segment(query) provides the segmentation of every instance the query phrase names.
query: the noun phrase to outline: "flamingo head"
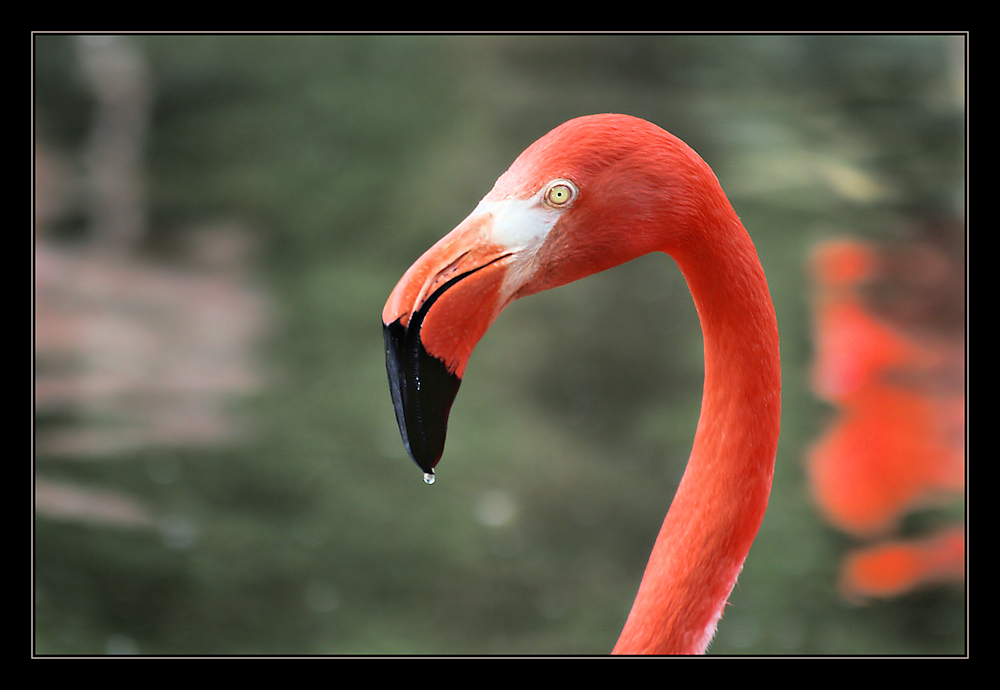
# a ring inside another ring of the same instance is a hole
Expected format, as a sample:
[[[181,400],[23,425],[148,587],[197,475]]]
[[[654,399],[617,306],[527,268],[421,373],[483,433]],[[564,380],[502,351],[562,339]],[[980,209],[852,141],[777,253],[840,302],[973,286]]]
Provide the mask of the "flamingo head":
[[[435,244],[408,269],[390,295],[382,314],[390,388],[403,443],[424,474],[431,474],[443,452],[448,416],[472,350],[502,310],[514,299],[562,285],[653,251],[681,244],[704,208],[690,204],[692,179],[714,174],[686,145],[653,124],[625,115],[601,115],[573,119],[545,135],[522,153],[467,218]]]

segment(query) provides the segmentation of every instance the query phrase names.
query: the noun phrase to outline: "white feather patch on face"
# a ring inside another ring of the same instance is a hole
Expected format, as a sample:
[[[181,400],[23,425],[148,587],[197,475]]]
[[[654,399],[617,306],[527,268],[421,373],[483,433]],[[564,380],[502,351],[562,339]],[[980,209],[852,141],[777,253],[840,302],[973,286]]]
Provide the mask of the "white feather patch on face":
[[[489,240],[493,243],[519,253],[524,252],[531,254],[541,246],[559,219],[571,206],[577,194],[575,185],[567,180],[556,179],[543,186],[536,194],[527,199],[507,198],[491,200],[489,195],[481,201],[471,215],[490,215],[493,220]],[[571,191],[571,195],[557,206],[546,202],[546,196],[554,187]]]

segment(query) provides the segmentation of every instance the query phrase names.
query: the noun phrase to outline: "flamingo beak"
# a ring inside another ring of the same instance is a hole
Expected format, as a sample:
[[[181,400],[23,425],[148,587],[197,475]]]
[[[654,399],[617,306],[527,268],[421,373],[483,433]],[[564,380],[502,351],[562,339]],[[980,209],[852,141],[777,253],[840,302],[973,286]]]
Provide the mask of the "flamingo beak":
[[[494,215],[487,212],[474,213],[432,247],[408,269],[390,295],[382,314],[388,378],[397,420],[404,445],[429,482],[443,451],[449,414],[472,350],[511,297],[506,285],[510,260],[516,252],[493,241]]]

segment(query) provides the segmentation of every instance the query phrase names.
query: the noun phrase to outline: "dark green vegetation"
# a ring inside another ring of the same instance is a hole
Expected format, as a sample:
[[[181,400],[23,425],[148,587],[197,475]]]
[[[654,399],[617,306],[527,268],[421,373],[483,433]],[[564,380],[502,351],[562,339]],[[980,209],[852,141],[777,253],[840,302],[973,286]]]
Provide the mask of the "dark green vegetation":
[[[576,115],[617,110],[651,120],[685,140],[712,165],[754,239],[769,277],[782,335],[785,413],[772,505],[710,652],[721,654],[961,654],[965,648],[965,593],[939,590],[865,607],[848,607],[833,591],[839,558],[850,542],[818,519],[804,485],[801,457],[829,415],[806,387],[810,347],[806,256],[814,241],[840,234],[885,238],[927,213],[960,213],[964,195],[964,39],[941,36],[306,36],[131,36],[147,63],[153,100],[145,154],[149,229],[142,251],[166,262],[183,238],[220,219],[249,227],[257,242],[252,279],[272,300],[274,318],[255,355],[268,383],[257,394],[228,401],[248,431],[224,445],[143,447],[97,459],[37,453],[36,475],[133,496],[161,521],[156,529],[121,529],[37,516],[34,527],[35,653],[98,654],[123,650],[151,654],[602,654],[611,649],[632,601],[646,558],[690,449],[700,400],[701,344],[696,315],[679,272],[668,258],[656,255],[514,305],[502,316],[474,353],[449,422],[449,441],[433,486],[427,486],[400,442],[386,378],[380,316],[385,298],[409,264],[468,213],[521,150],[552,127]],[[81,83],[72,36],[38,36],[35,41],[36,137],[69,156],[78,155],[93,117],[91,98]],[[86,220],[69,217],[57,225],[56,239],[69,247],[87,243]],[[37,438],[74,418],[39,412]]]

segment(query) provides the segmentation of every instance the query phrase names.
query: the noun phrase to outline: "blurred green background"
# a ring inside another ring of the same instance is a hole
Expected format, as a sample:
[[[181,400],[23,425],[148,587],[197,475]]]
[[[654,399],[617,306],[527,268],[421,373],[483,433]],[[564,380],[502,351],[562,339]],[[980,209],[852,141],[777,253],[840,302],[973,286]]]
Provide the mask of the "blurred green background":
[[[702,359],[698,321],[680,273],[667,257],[652,256],[511,306],[476,349],[452,414],[448,445],[434,486],[426,486],[400,443],[386,382],[380,315],[385,298],[410,263],[468,213],[521,150],[557,124],[581,114],[615,111],[647,118],[684,139],[711,164],[756,243],[770,282],[782,335],[785,412],[771,507],[709,652],[713,654],[953,654],[965,651],[965,592],[941,588],[862,606],[848,605],[834,591],[839,560],[852,541],[821,522],[804,487],[803,454],[831,414],[807,389],[810,343],[808,251],[820,239],[841,235],[886,239],[923,215],[964,213],[965,37],[941,35],[309,36],[141,35],[115,38],[35,35],[36,313],[34,645],[35,654],[604,654],[614,645],[689,450],[699,407]],[[101,188],[102,127],[131,152],[117,162],[122,204]],[[122,236],[96,208],[103,193],[107,207],[134,210]],[[52,302],[63,317],[47,321]]]

